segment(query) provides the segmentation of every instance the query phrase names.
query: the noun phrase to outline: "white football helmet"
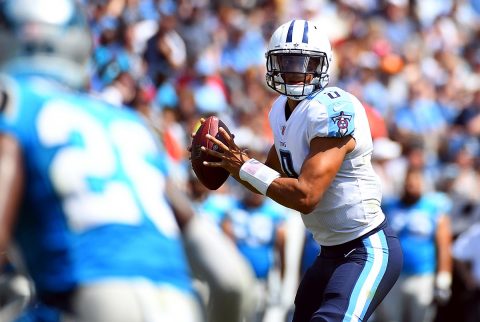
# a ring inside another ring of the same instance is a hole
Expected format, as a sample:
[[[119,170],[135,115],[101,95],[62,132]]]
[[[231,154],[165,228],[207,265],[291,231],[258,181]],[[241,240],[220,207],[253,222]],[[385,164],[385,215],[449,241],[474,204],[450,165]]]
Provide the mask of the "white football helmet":
[[[267,85],[278,93],[285,95],[294,100],[301,100],[305,98],[314,91],[320,90],[327,86],[329,79],[328,69],[331,64],[332,56],[332,51],[330,43],[326,36],[317,25],[309,21],[303,20],[292,20],[278,27],[271,37],[266,55],[266,65],[267,69],[266,78]],[[288,84],[286,78],[292,76],[296,78],[293,84]]]
[[[74,0],[0,0],[0,64],[2,69],[18,73],[38,74],[53,77],[65,84],[79,88],[85,85],[88,79],[89,73],[88,66],[93,46],[93,42],[88,26],[87,20],[80,5]]]

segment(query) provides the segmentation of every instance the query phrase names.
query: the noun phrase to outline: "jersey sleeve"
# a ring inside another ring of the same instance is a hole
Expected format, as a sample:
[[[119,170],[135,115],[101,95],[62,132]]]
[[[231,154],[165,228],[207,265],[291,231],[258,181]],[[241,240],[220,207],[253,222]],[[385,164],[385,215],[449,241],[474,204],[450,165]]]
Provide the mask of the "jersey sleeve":
[[[332,137],[337,138],[352,135],[355,128],[355,115],[354,102],[350,96],[351,95],[339,89],[330,89],[318,94],[311,100],[308,115],[309,122],[308,133],[308,139],[309,141],[316,137]]]

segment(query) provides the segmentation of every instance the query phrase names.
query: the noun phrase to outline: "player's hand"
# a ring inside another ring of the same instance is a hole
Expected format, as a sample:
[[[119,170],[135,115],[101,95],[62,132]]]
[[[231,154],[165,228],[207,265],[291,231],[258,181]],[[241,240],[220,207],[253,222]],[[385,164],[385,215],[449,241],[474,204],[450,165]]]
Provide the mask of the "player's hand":
[[[451,279],[452,281],[451,273],[447,272],[439,272],[435,278],[434,297],[434,302],[439,305],[445,305],[449,300],[451,296]]]
[[[210,141],[217,145],[223,151],[219,152],[212,150],[208,149],[202,145],[201,150],[208,154],[221,159],[221,162],[209,162],[205,161],[203,164],[210,167],[221,167],[227,170],[232,176],[238,177],[240,168],[244,163],[250,159],[245,150],[240,149],[234,142],[234,135],[229,135],[227,131],[221,127],[219,129],[220,134],[225,138],[226,144],[221,141],[210,135],[206,136]]]

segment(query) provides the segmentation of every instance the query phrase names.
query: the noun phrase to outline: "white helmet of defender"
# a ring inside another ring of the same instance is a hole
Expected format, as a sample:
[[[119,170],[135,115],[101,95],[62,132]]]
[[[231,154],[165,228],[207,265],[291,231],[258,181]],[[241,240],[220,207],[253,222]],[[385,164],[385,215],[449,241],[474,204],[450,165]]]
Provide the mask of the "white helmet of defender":
[[[285,95],[294,100],[301,100],[305,98],[310,94],[327,86],[329,79],[328,73],[332,58],[332,51],[330,43],[325,34],[320,30],[319,26],[309,21],[303,20],[291,20],[277,28],[271,37],[266,55],[266,65],[267,69],[266,78],[267,85],[278,93]],[[297,78],[303,75],[303,82],[295,82],[295,84],[287,84],[285,78],[286,74],[295,74]]]
[[[70,86],[83,87],[88,79],[88,65],[91,54],[93,43],[86,18],[80,5],[74,0],[1,0],[0,5],[0,64],[2,69],[18,73],[40,74],[50,76]]]

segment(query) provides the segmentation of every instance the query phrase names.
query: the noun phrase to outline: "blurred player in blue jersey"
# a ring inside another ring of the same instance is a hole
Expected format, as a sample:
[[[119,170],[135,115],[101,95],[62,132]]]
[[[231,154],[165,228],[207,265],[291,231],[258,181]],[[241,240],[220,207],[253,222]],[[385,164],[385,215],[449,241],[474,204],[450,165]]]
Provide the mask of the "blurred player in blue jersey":
[[[188,229],[189,236],[196,236],[195,240],[191,237],[186,239],[187,253],[191,263],[195,277],[202,282],[207,282],[207,288],[201,287],[205,284],[199,285],[201,294],[209,298],[208,322],[238,321],[238,318],[248,320],[248,316],[252,315],[255,308],[254,295],[251,290],[255,279],[254,272],[247,261],[239,251],[233,241],[223,234],[221,227],[226,211],[235,205],[236,199],[228,190],[212,192],[201,183],[192,172],[189,178],[188,195],[196,214],[194,224],[189,224],[194,229]],[[226,239],[220,242],[211,238],[219,233]],[[234,303],[240,300],[240,307]],[[234,312],[240,309],[239,313]],[[200,243],[204,245],[199,247]]]
[[[5,260],[8,246],[15,241],[18,245],[35,287],[37,303],[18,320],[23,321],[55,321],[69,319],[88,322],[182,321],[189,322],[203,321],[204,314],[193,288],[183,243],[195,253],[205,253],[202,233],[208,232],[208,226],[197,224],[187,200],[169,184],[167,157],[140,116],[131,110],[115,108],[84,93],[88,78],[88,64],[92,43],[85,18],[80,7],[72,0],[7,0],[0,2],[0,63],[2,71],[0,78],[0,263]],[[231,308],[239,310],[238,283],[245,282],[236,275],[238,270],[231,270],[233,282],[221,290],[225,296],[218,299],[220,311]],[[218,284],[215,265],[198,255],[192,259],[206,279]],[[213,245],[220,255],[229,251],[212,231]],[[226,268],[235,267],[226,255]],[[226,314],[225,319],[235,320]]]
[[[222,224],[224,230],[235,242],[239,250],[248,261],[254,270],[256,278],[256,283],[255,288],[251,292],[255,293],[256,305],[255,315],[248,321],[253,322],[262,322],[264,318],[272,293],[269,288],[269,281],[270,275],[276,268],[282,277],[285,265],[284,260],[286,209],[260,195],[247,190],[241,194],[244,195],[227,212]]]
[[[450,199],[441,193],[427,191],[426,179],[422,168],[410,166],[405,176],[404,189],[402,195],[383,204],[383,208],[390,222],[393,229],[397,232],[405,258],[402,272],[398,281],[377,311],[376,321],[383,322],[411,322],[420,321],[427,322],[434,321],[437,305],[445,305],[451,296],[452,272],[453,261],[451,254],[451,243],[452,237],[450,219],[448,215],[451,204]]]
[[[381,208],[381,192],[380,183],[371,165],[372,139],[365,109],[355,96],[337,87],[327,87],[332,59],[331,45],[324,32],[325,27],[305,20],[292,20],[278,27],[271,37],[266,55],[267,85],[281,95],[273,104],[269,116],[270,125],[274,136],[274,143],[264,163],[252,158],[239,148],[223,129],[222,133],[227,139],[227,145],[212,137],[213,142],[223,149],[223,153],[211,150],[206,153],[221,158],[221,162],[206,162],[207,166],[222,167],[247,188],[267,196],[285,206],[301,212],[303,221],[321,247],[321,253],[304,275],[297,292],[293,322],[348,321],[366,321],[397,280],[402,267],[402,254],[398,239],[388,226]]]
[[[126,110],[118,110],[77,91],[86,85],[89,59],[92,43],[80,8],[72,1],[20,1],[1,2],[2,24],[0,34],[2,51],[1,102],[0,126],[1,136],[0,165],[1,169],[0,216],[1,235],[0,250],[4,252],[12,236],[18,244],[35,285],[37,297],[41,302],[81,321],[142,321],[146,315],[172,321],[201,321],[200,309],[194,293],[176,219],[164,195],[166,168],[165,159],[153,137],[137,115]]]

